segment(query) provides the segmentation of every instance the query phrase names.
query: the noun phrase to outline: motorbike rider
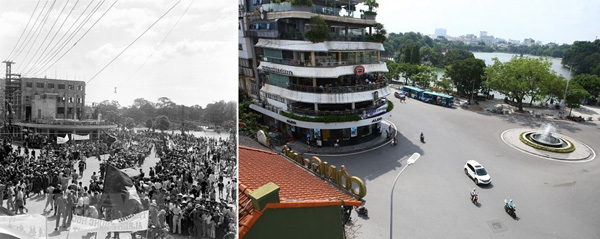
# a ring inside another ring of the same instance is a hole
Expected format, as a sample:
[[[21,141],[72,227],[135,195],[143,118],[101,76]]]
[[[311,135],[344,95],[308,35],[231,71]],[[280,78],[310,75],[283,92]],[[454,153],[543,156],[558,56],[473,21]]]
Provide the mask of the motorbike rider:
[[[508,203],[508,205],[510,209],[514,209],[514,204],[512,199],[510,199]]]
[[[471,197],[471,199],[472,201],[474,197],[478,195],[476,191],[476,188],[473,188],[470,193]]]
[[[420,135],[420,139],[423,143],[424,141],[424,135],[422,131]]]

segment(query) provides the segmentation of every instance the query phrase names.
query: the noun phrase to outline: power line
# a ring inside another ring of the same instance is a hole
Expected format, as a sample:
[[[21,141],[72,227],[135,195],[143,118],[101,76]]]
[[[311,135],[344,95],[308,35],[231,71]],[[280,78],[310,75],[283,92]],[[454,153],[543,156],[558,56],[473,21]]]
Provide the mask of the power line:
[[[33,48],[39,36],[40,35],[44,25],[45,25],[46,21],[48,18],[49,14],[51,11],[56,2],[56,0],[53,1],[53,2],[46,13],[42,22],[39,26],[38,24],[38,28],[36,31],[35,36],[36,34],[35,38],[30,47],[29,46],[27,52],[23,60],[24,61],[25,61],[29,55],[30,51],[31,53],[31,48]],[[27,45],[24,46],[27,47]]]
[[[57,17],[46,35],[43,40],[40,44],[36,51],[31,58],[26,64],[23,64],[23,71],[26,69],[35,58],[39,52],[40,48],[41,50],[48,37],[54,28],[60,17],[66,8],[70,0],[67,0],[61,11]]]
[[[46,58],[47,55],[45,55],[46,52],[51,45],[54,40],[72,13],[77,5],[79,1],[80,0],[77,0],[73,6],[70,11],[65,18],[60,27],[59,27],[54,35],[50,41],[48,45],[40,55],[40,59],[37,63],[39,64],[44,61],[40,60]],[[30,69],[26,71],[24,71],[24,74],[27,74],[35,68],[35,65],[32,65]],[[60,41],[59,39],[56,44],[58,45]],[[51,48],[54,49],[54,46]]]
[[[74,33],[71,34],[66,41],[55,53],[50,59],[48,63],[57,55],[67,44],[67,43],[71,41],[75,36],[83,27],[92,16],[100,7],[105,1],[104,0],[98,4],[87,17],[83,21],[77,28]],[[34,75],[44,72],[54,65],[64,57],[85,35],[98,22],[114,5],[118,0],[117,0],[103,13],[105,14],[101,15],[93,25],[68,49],[57,59],[49,66],[44,69],[40,68],[38,71],[34,72]]]
[[[161,41],[155,48],[153,52],[149,55],[141,66],[135,71],[133,75],[129,77],[130,80],[134,78],[141,69],[145,66],[148,61],[160,47],[165,41],[169,36],[173,30],[190,8],[194,2],[194,0],[192,0],[188,6],[185,10],[180,16],[178,20],[176,22],[171,28],[165,36]]]
[[[177,2],[168,10],[161,16],[140,35],[124,49],[116,56],[106,65],[89,80],[86,82],[86,86],[88,84],[105,69],[121,55],[131,46],[139,39],[157,23],[167,14],[176,6],[182,1],[180,0]]]
[[[7,59],[11,59],[10,58],[15,50],[16,50],[17,46],[21,40],[30,23],[33,18],[34,15],[36,11],[38,6],[39,6],[40,0],[38,0],[34,9],[32,12],[30,17],[18,40],[13,48],[13,49],[8,56]]]
[[[22,50],[16,50],[16,55],[12,57],[12,61],[13,60],[20,56],[21,53],[26,41],[28,44],[28,40],[27,40],[35,27],[37,25],[38,21],[42,14],[48,2],[46,1],[43,6],[35,20],[34,24],[28,32],[20,46],[17,48]]]
[[[50,49],[49,53],[41,58],[41,62],[46,62],[40,65],[43,67],[34,68],[34,69],[30,69],[27,73],[31,72],[35,69],[36,70],[40,71],[39,70],[47,65],[51,60],[53,58],[60,52],[68,42],[73,33],[69,31],[74,28],[72,27],[76,26],[76,25],[87,10],[92,5],[93,1],[90,1],[83,11],[81,13],[77,18],[71,25],[57,42],[57,44]],[[63,42],[61,41],[67,37],[67,38],[68,39]],[[38,72],[34,71],[34,74]],[[95,8],[99,5],[95,5],[97,6],[93,8]],[[85,17],[84,20],[82,21],[85,21]],[[78,28],[79,26],[75,27]],[[89,12],[88,15],[89,17]]]

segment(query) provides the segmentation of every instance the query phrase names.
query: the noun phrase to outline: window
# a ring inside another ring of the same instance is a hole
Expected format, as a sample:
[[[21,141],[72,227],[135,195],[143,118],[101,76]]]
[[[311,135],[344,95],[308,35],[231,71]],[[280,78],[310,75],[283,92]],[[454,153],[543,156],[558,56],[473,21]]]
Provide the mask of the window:
[[[65,84],[58,84],[58,89],[65,89]]]
[[[237,44],[239,45],[238,49],[239,47],[239,50],[243,50],[243,45],[241,44]]]
[[[48,89],[54,89],[54,83],[48,83],[47,86]]]
[[[30,99],[30,97],[29,96],[25,96],[25,100],[27,103]]]
[[[83,86],[79,85],[77,87],[78,92],[79,91],[83,91]]]
[[[40,82],[36,83],[36,88],[44,88],[44,83],[43,82]]]
[[[69,102],[67,103],[73,103],[73,97],[69,97]]]
[[[68,90],[74,90],[74,86],[72,85],[68,85]]]
[[[57,114],[64,114],[64,108],[62,107],[58,107],[57,110]]]
[[[32,82],[26,82],[26,87],[30,88],[34,87],[33,86]]]
[[[73,114],[73,108],[71,107],[69,107],[67,113],[68,114]]]
[[[83,102],[82,98],[77,97],[79,98],[77,98],[77,103],[81,104]]]

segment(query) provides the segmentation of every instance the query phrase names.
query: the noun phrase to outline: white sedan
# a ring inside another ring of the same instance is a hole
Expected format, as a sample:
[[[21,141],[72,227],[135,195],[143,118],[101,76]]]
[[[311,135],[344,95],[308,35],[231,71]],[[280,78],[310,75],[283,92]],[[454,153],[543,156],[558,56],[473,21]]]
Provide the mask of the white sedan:
[[[476,161],[474,160],[468,160],[464,166],[464,170],[465,174],[471,178],[476,184],[490,184],[491,182],[491,178],[483,166]]]

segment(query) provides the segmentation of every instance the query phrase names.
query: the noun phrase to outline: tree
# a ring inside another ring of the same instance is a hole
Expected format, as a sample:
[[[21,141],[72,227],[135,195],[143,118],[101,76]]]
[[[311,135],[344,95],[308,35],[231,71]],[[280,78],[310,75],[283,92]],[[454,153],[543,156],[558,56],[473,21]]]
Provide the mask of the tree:
[[[443,59],[443,66],[447,66],[458,60],[464,60],[470,58],[475,58],[472,52],[466,51],[467,50],[455,49],[450,49],[445,55]]]
[[[376,0],[366,0],[364,4],[367,6],[368,6],[369,12],[373,12],[374,8],[378,8],[379,6],[379,5]]]
[[[371,36],[370,35],[370,40],[374,42],[378,42],[382,43],[385,42],[387,32],[382,23],[377,23],[372,27],[375,29],[375,33]]]
[[[510,61],[503,63],[496,58],[494,58],[494,64],[486,68],[486,73],[487,77],[486,86],[505,95],[513,101],[515,101],[520,111],[523,111],[523,98],[528,95],[534,97],[541,83],[552,80],[550,78],[556,77],[556,73],[551,71],[550,68],[551,63],[547,59],[541,58],[530,58],[522,57],[520,58],[515,56]]]
[[[152,120],[153,119],[148,118],[145,123],[145,126],[146,128],[154,130],[154,124]]]
[[[579,85],[589,93],[591,97],[597,97],[600,92],[600,76],[598,75],[586,74],[583,74],[573,77],[572,81],[575,82]]]
[[[451,80],[447,77],[443,76],[440,81],[436,82],[439,87],[443,92],[447,94],[451,94],[453,90],[454,87]]]
[[[409,84],[408,83],[409,78],[412,82],[412,76],[418,73],[418,65],[406,63],[401,63],[397,65],[397,69],[400,74],[405,78],[405,84]]]
[[[431,82],[435,79],[436,79],[437,75],[434,70],[434,68],[426,65],[420,64],[421,65],[417,65],[417,70],[418,72],[411,78],[420,86],[425,87],[429,87]]]
[[[481,87],[486,65],[484,61],[480,59],[472,58],[466,58],[468,59],[454,61],[450,66],[446,67],[445,74],[452,82],[457,88],[458,95],[462,95],[473,94],[478,91]]]
[[[575,82],[572,84],[570,84],[566,98],[566,104],[569,108],[570,106],[569,116],[571,116],[571,112],[573,108],[579,108],[582,101],[587,98],[589,97],[589,93],[581,86]]]
[[[155,128],[159,129],[162,132],[164,132],[164,130],[168,130],[170,126],[171,123],[169,119],[166,115],[159,115],[155,120]]]
[[[329,27],[323,18],[319,16],[312,16],[309,21],[310,29],[305,33],[305,37],[309,40],[314,43],[321,42],[331,39],[330,31]]]
[[[134,119],[129,117],[127,117],[123,119],[124,123],[123,122],[124,127],[125,127],[129,129],[133,129],[135,125]]]

